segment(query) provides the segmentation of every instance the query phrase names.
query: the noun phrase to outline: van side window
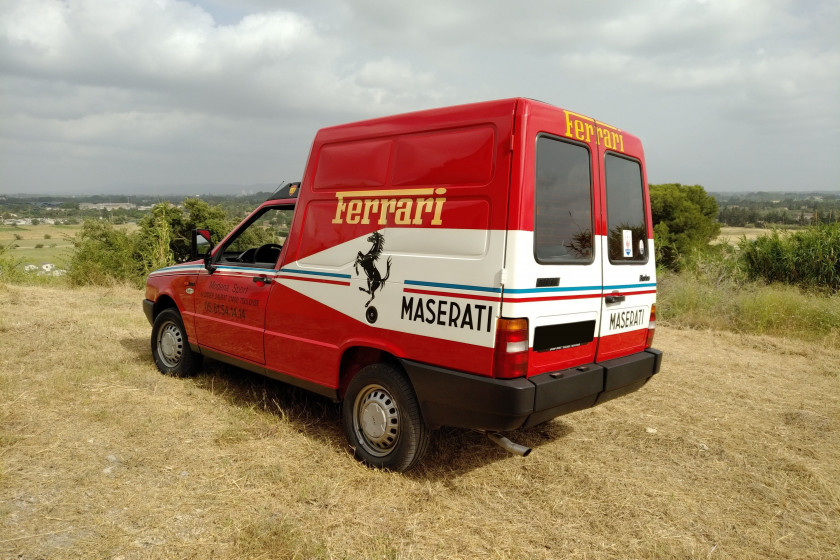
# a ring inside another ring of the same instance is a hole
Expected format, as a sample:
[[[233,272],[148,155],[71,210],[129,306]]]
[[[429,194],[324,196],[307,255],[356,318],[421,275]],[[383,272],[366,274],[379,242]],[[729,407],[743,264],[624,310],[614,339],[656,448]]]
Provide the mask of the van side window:
[[[592,188],[590,154],[586,147],[542,135],[537,141],[535,189],[535,209],[534,254],[537,261],[542,264],[573,263],[592,262],[593,255]]]
[[[617,264],[648,261],[644,198],[641,168],[637,161],[607,153],[605,160],[605,174],[607,201],[608,235],[608,252],[610,261]]]
[[[216,260],[217,264],[237,266],[253,266],[261,268],[274,268],[289,232],[294,211],[294,206],[268,207],[263,212],[231,237],[220,251]]]

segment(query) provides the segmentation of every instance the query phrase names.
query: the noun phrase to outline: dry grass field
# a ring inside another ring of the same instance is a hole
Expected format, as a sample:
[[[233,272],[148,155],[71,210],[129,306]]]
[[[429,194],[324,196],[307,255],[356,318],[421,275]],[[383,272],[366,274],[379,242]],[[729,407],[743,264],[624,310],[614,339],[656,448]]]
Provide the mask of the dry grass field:
[[[759,237],[764,235],[768,235],[772,233],[772,228],[738,227],[722,226],[719,236],[714,242],[719,243],[728,243],[736,246],[743,236],[748,240],[754,240]],[[795,231],[801,228],[794,226],[787,226],[781,231]]]
[[[695,558],[700,559],[839,558],[840,542],[840,348],[778,338],[659,327],[655,345],[666,352],[662,372],[636,394],[512,435],[514,440],[535,448],[528,458],[510,456],[476,432],[447,429],[436,432],[429,455],[419,468],[403,475],[366,469],[353,459],[341,433],[339,407],[318,397],[212,362],[194,379],[172,379],[158,374],[152,362],[140,291],[124,288],[70,290],[0,284],[0,559],[280,558],[505,559]]]

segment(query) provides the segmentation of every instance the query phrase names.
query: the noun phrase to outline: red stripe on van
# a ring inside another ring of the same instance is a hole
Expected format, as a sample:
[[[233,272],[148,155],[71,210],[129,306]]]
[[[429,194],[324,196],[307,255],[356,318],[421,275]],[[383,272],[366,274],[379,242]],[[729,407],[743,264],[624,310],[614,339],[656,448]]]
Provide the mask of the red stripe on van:
[[[324,279],[318,278],[313,278],[297,276],[293,276],[279,275],[274,278],[281,279],[285,279],[301,281],[321,283],[337,285],[344,286],[350,286],[350,282],[341,281]]]

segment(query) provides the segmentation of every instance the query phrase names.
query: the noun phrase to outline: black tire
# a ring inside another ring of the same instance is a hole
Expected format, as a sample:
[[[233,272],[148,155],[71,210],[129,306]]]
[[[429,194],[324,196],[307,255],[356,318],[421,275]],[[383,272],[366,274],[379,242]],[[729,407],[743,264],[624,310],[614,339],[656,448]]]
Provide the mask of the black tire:
[[[181,316],[176,308],[169,308],[162,311],[155,319],[152,330],[151,339],[152,354],[157,368],[164,374],[179,377],[187,376],[195,374],[200,366],[202,356],[191,351]]]
[[[347,440],[354,449],[356,458],[370,466],[397,471],[409,470],[419,462],[428,448],[430,433],[423,421],[417,399],[410,383],[406,376],[391,365],[379,363],[363,367],[349,383],[342,409],[343,426]]]

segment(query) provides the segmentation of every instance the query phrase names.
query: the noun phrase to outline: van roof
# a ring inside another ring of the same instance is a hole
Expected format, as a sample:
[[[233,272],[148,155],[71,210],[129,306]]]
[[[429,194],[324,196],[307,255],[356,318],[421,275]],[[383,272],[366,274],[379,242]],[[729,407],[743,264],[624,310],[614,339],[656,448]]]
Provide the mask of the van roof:
[[[417,130],[434,128],[436,121],[444,125],[456,120],[468,121],[489,118],[527,114],[529,107],[540,106],[566,112],[582,118],[606,124],[594,118],[534,99],[522,97],[510,98],[428,109],[380,117],[321,128],[316,136],[316,141],[324,143],[353,136],[358,138],[384,136],[401,133],[413,129]]]

